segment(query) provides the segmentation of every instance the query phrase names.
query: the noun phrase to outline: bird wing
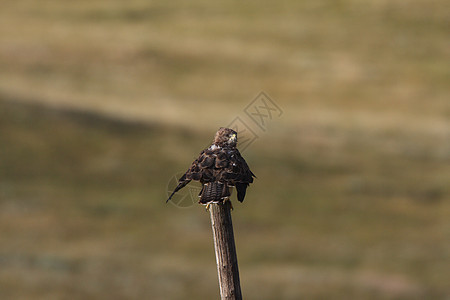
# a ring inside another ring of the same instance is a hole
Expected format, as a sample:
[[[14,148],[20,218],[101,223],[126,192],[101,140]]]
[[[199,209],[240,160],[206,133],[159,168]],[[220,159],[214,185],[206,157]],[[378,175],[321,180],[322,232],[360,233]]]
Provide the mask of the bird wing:
[[[177,186],[166,201],[166,203],[171,200],[175,193],[187,185],[191,180],[190,180],[186,178],[186,174],[185,174],[178,180],[178,184]]]
[[[244,159],[236,148],[214,148],[216,149],[207,148],[200,153],[198,158],[194,160],[189,168],[183,176],[178,180],[179,184],[175,189],[166,202],[170,200],[176,192],[187,185],[191,180],[199,181],[203,184],[211,182],[223,182],[230,186],[235,186],[237,190],[237,196],[239,201],[242,202],[245,196],[246,190],[249,184],[253,182],[253,177],[257,177],[252,172]]]
[[[215,163],[215,158],[213,154],[209,149],[205,149],[200,153],[198,158],[194,160],[188,170],[182,176],[178,181],[178,185],[177,186],[167,200],[166,203],[174,196],[174,194],[187,185],[190,181],[195,180],[203,182],[214,181],[213,170],[210,168],[213,167]]]
[[[244,200],[247,188],[249,184],[253,182],[253,177],[256,177],[250,169],[248,165],[245,160],[237,149],[233,149],[233,150],[229,152],[229,164],[225,169],[222,175],[224,180],[228,182],[231,185],[236,187],[237,191],[237,197],[240,202]]]

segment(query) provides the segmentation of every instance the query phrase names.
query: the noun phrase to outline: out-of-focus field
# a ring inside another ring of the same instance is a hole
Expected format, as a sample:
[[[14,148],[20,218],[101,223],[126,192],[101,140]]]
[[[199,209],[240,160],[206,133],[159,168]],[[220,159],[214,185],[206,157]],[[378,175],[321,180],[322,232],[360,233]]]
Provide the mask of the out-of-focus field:
[[[261,89],[266,91],[285,113],[270,123],[268,129],[243,154],[258,177],[243,204],[235,203],[233,214],[244,298],[251,299],[444,299],[450,295],[450,123],[449,82],[450,74],[449,13],[446,1],[258,1],[232,2],[190,1],[150,2],[142,0],[125,1],[62,1],[2,0],[0,7],[0,299],[217,299],[218,293],[215,261],[208,214],[198,205],[185,210],[165,203],[168,181],[175,174],[184,171],[217,130],[239,115]]]

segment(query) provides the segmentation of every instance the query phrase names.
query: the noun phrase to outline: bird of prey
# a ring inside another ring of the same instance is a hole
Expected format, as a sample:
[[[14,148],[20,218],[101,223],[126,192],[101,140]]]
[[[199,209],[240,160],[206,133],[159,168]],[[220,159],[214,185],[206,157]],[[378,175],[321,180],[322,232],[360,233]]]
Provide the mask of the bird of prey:
[[[173,197],[175,193],[184,187],[192,180],[202,182],[202,189],[199,194],[199,203],[207,206],[207,210],[211,203],[222,203],[229,200],[231,194],[230,187],[236,187],[237,193],[237,199],[242,203],[246,193],[246,189],[253,180],[254,175],[236,147],[237,141],[237,132],[228,128],[221,127],[216,134],[212,145],[202,151],[197,159],[193,162],[188,170],[178,181],[177,186],[167,200],[166,203]]]

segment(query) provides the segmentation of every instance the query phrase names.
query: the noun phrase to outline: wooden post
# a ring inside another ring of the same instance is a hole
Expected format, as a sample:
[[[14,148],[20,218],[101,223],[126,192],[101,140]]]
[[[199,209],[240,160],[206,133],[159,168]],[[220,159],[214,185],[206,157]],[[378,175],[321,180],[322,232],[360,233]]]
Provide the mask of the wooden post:
[[[242,300],[238,266],[231,214],[231,205],[230,201],[226,201],[222,204],[211,204],[209,209],[210,213],[213,235],[219,282],[221,299],[225,299]]]

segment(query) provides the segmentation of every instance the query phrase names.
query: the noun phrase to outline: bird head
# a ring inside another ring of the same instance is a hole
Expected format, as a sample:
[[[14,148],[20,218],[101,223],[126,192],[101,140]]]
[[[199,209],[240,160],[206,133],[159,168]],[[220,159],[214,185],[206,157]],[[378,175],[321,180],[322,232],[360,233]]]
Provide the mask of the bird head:
[[[219,146],[225,146],[227,145],[232,147],[236,146],[237,142],[237,132],[229,128],[227,128],[221,127],[217,132],[214,139],[214,144],[218,145]]]

